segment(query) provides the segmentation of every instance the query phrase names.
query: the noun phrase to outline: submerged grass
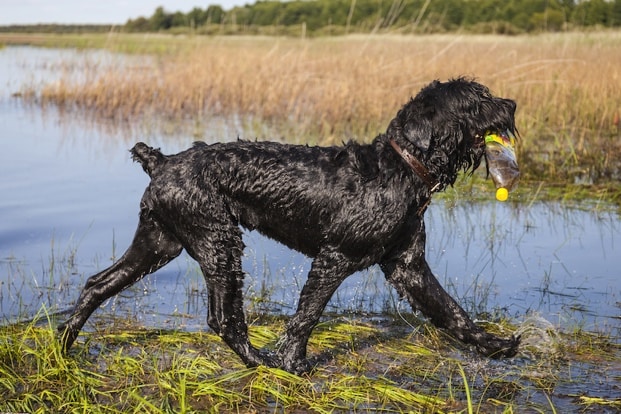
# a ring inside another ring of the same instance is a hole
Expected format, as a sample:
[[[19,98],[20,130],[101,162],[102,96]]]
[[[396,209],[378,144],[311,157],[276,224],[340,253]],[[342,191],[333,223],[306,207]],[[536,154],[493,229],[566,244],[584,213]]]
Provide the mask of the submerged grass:
[[[136,329],[120,332],[110,331],[104,335],[87,333],[67,357],[62,355],[48,316],[43,311],[34,322],[0,327],[0,412],[90,412],[113,413],[143,412],[154,413],[183,412],[421,412],[431,413],[548,412],[597,412],[619,409],[618,396],[606,394],[606,390],[575,394],[580,387],[565,358],[570,358],[575,363],[591,364],[591,368],[599,376],[605,375],[612,384],[618,376],[621,348],[615,339],[578,332],[562,334],[563,358],[543,350],[537,356],[497,362],[472,356],[471,352],[457,348],[439,331],[423,323],[421,333],[413,333],[402,327],[355,320],[340,320],[321,324],[312,336],[309,349],[312,355],[321,355],[321,361],[310,375],[296,376],[280,370],[262,367],[245,368],[234,354],[214,334]],[[284,324],[277,320],[250,328],[253,343],[258,346],[273,347]]]

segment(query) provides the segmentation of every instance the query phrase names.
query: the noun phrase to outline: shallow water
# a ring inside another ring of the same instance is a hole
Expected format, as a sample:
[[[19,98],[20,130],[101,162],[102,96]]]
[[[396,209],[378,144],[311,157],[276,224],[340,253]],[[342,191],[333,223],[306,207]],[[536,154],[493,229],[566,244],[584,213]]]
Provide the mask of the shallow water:
[[[68,71],[66,63],[129,64],[106,52],[81,52],[9,47],[0,50],[0,123],[2,130],[3,149],[0,159],[0,323],[31,316],[43,305],[54,311],[70,308],[86,278],[111,264],[130,243],[137,221],[138,203],[149,178],[138,165],[132,163],[127,152],[136,140],[143,140],[171,154],[188,146],[196,137],[165,137],[145,129],[126,130],[86,124],[83,120],[62,115],[53,109],[28,108],[12,95],[26,85],[48,82]],[[520,319],[534,312],[559,327],[577,326],[609,333],[618,338],[621,313],[618,276],[621,260],[619,253],[621,220],[615,213],[583,211],[549,203],[473,203],[462,199],[454,204],[435,201],[425,215],[428,234],[427,259],[441,282],[472,314],[499,313]],[[127,314],[148,325],[202,330],[205,325],[205,287],[195,263],[185,255],[105,305],[109,310]],[[311,261],[255,233],[247,233],[244,268],[249,274],[245,283],[249,296],[268,300],[248,303],[257,310],[292,313]],[[349,278],[331,301],[330,311],[380,312],[386,310],[409,309],[384,282],[381,272],[375,267]],[[208,141],[229,140],[249,134],[234,123],[214,122],[201,139]],[[490,201],[494,195],[490,185]]]

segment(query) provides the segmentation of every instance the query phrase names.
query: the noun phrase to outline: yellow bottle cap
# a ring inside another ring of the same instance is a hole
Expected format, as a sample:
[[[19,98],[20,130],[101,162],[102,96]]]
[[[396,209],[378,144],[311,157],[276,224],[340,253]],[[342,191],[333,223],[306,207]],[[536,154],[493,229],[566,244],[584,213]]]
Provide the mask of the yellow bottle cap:
[[[508,198],[508,191],[506,188],[502,187],[500,188],[498,188],[496,192],[496,199],[499,201],[506,201]]]

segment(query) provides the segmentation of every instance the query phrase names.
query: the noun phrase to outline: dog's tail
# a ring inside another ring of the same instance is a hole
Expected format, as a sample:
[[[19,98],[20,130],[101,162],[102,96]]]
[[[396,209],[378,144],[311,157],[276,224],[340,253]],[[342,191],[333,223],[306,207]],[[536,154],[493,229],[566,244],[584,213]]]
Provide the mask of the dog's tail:
[[[140,163],[144,171],[151,177],[155,171],[164,161],[165,157],[159,149],[153,148],[139,141],[130,151],[132,155],[132,159]]]

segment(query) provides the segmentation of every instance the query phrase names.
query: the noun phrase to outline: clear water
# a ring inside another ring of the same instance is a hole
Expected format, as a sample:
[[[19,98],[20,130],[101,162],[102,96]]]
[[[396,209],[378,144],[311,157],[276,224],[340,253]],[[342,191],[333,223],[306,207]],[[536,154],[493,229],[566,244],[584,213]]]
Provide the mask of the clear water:
[[[138,217],[138,203],[149,178],[138,165],[131,162],[128,149],[141,139],[171,154],[187,147],[196,137],[165,137],[146,128],[129,130],[90,124],[75,116],[62,115],[55,110],[25,107],[13,94],[27,85],[49,82],[68,70],[65,62],[109,64],[129,64],[108,53],[48,50],[25,47],[0,48],[0,120],[2,147],[0,154],[0,324],[33,315],[44,305],[53,311],[67,309],[73,304],[86,278],[111,264],[131,242]],[[552,203],[475,203],[463,199],[455,204],[433,202],[425,217],[428,234],[427,259],[441,282],[471,313],[499,312],[519,320],[534,312],[559,327],[577,326],[607,332],[618,338],[621,313],[618,278],[621,267],[621,220],[616,213],[585,211]],[[205,329],[205,286],[196,264],[185,255],[105,305],[110,311],[129,315],[150,326]],[[248,297],[268,297],[268,302],[247,304],[263,311],[292,313],[311,261],[256,233],[247,233],[244,267],[248,274],[246,282]],[[349,278],[332,300],[329,311],[380,312],[385,309],[408,308],[384,282],[381,272],[375,267]],[[201,138],[208,142],[234,139],[247,133],[234,122],[215,122]],[[490,183],[490,201],[494,198]]]

